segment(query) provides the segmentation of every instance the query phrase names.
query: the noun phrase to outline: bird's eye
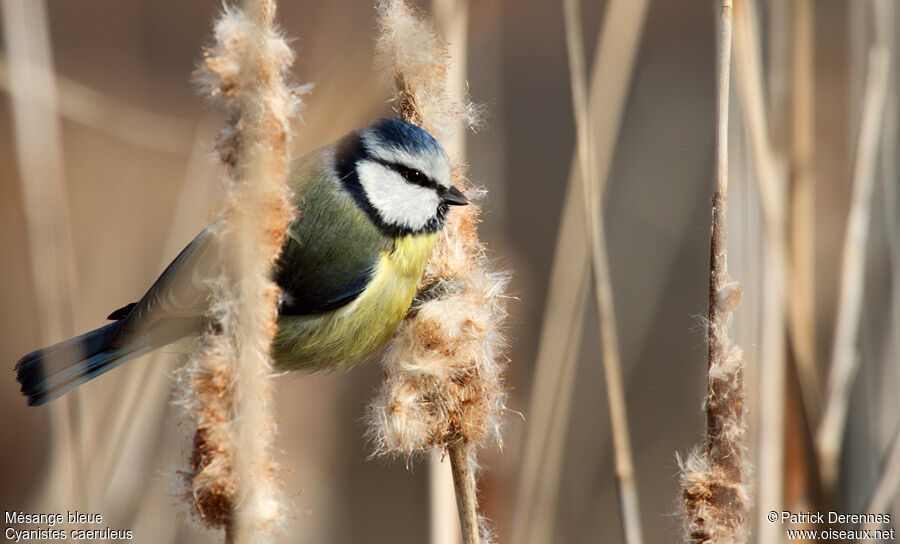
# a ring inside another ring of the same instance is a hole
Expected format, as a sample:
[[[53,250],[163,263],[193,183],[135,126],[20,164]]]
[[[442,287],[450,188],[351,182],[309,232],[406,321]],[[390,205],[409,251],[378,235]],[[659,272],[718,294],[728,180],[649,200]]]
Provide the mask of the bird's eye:
[[[426,178],[424,174],[420,171],[415,169],[407,168],[401,168],[401,174],[404,178],[407,181],[414,184],[421,185],[425,182]]]

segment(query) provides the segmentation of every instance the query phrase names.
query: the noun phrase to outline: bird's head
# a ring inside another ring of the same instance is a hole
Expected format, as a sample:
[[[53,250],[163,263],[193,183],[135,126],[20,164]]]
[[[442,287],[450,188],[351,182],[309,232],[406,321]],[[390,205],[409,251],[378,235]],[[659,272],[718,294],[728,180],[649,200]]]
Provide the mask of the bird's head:
[[[396,119],[383,119],[370,126],[351,133],[338,142],[335,157],[335,168],[344,187],[380,229],[394,236],[414,233],[433,232],[442,229],[449,205],[464,205],[469,203],[462,193],[451,184],[451,163],[442,146],[426,131],[410,123]]]

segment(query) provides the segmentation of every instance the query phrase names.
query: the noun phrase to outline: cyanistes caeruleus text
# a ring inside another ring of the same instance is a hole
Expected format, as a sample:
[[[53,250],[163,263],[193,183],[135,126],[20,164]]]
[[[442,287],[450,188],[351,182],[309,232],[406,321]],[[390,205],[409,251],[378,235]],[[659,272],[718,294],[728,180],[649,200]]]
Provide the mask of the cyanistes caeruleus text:
[[[451,164],[443,148],[429,133],[414,125],[393,118],[351,133],[335,143],[291,162],[290,182],[297,211],[272,274],[280,288],[278,329],[271,348],[276,370],[343,370],[372,356],[391,338],[410,306],[427,261],[451,205],[467,205],[467,198],[451,184]],[[215,326],[209,319],[210,282],[221,271],[216,222],[196,237],[172,262],[141,299],[112,313],[106,326],[26,355],[16,364],[17,376],[30,405],[41,405],[128,360]]]

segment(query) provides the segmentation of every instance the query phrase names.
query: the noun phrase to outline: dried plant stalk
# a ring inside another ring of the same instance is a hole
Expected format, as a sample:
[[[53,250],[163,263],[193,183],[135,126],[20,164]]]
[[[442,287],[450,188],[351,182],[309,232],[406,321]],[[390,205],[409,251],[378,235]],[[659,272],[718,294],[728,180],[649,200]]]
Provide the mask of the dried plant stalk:
[[[442,451],[434,449],[428,454],[429,478],[429,544],[458,544],[461,540],[461,530],[458,513],[463,510],[458,506],[453,467]],[[469,6],[469,0],[432,0],[430,4],[433,23],[436,30],[446,41],[450,57],[447,68],[447,87],[452,96],[464,96],[466,88]],[[453,126],[452,138],[441,142],[449,156],[459,161],[464,160],[467,131],[461,118]]]
[[[772,120],[780,115],[772,111],[788,111],[786,92],[777,94],[771,105],[766,106],[763,91],[765,84],[759,44],[761,40],[753,3],[743,2],[735,6],[734,21],[734,67],[737,96],[750,144],[751,157],[765,226],[762,251],[761,313],[757,360],[757,423],[757,500],[764,505],[780,504],[783,496],[785,447],[785,414],[787,315],[787,280],[789,272],[788,246],[785,214],[788,200],[786,163],[783,155],[777,153],[773,144],[779,135],[778,129],[783,123]],[[766,509],[758,509],[757,541],[768,542],[778,539],[782,528],[763,519]],[[789,33],[789,25],[774,23],[769,32]],[[802,361],[798,356],[795,360],[799,374],[803,376]],[[784,8],[781,13],[769,13],[770,18],[785,17]],[[791,447],[805,447],[802,443],[794,441]],[[777,107],[779,94],[783,100],[782,108]],[[773,80],[769,85],[778,89],[779,83]],[[795,335],[799,329],[792,327],[791,334]],[[771,79],[785,75],[773,73]],[[791,41],[784,39],[785,49]]]
[[[572,85],[572,91],[577,131],[578,152],[582,183],[587,229],[591,243],[596,302],[600,325],[600,335],[603,352],[603,365],[606,379],[620,507],[620,513],[625,541],[629,544],[638,544],[643,541],[641,530],[637,491],[632,457],[622,376],[614,304],[600,199],[598,193],[599,183],[594,144],[594,134],[588,106],[582,31],[579,23],[581,11],[579,0],[564,0],[565,27]]]
[[[727,270],[727,245],[726,212],[728,171],[727,152],[728,108],[732,31],[732,0],[722,0],[718,63],[718,85],[717,166],[715,192],[713,198],[710,257],[709,303],[707,330],[708,352],[708,388],[705,404],[707,422],[704,446],[691,454],[682,467],[682,484],[684,504],[684,541],[697,544],[711,542],[722,544],[745,542],[749,535],[748,526],[749,498],[746,487],[748,467],[745,457],[745,440],[743,362],[742,352],[728,336],[733,309],[740,303],[741,287],[730,280]]]
[[[130,103],[119,100],[67,76],[54,72],[55,94],[45,89],[32,95],[31,99],[41,101],[46,108],[69,120],[105,133],[122,141],[148,149],[182,156],[191,148],[193,128],[189,122],[178,117],[144,110]],[[11,80],[11,69],[6,58],[0,55],[0,88],[13,94],[13,84]],[[33,63],[28,69],[34,71],[43,69]],[[21,27],[24,31],[33,27]]]
[[[581,188],[581,173],[577,162],[573,161],[556,247],[535,369],[528,415],[529,420],[513,516],[513,542],[542,543],[552,539],[556,508],[576,366],[584,323],[584,309],[589,287],[590,266],[588,255],[591,247],[583,234],[586,213]],[[592,117],[598,189],[598,206],[602,206],[609,174],[648,6],[647,0],[612,0],[607,6],[594,57],[588,100],[589,111],[604,113]]]
[[[791,155],[790,242],[790,315],[791,339],[807,411],[811,415],[816,415],[819,408],[819,372],[816,367],[815,332],[815,278],[815,137],[815,36],[814,3],[810,0],[793,0],[794,12],[792,16],[793,46]]]
[[[224,527],[228,542],[251,543],[267,541],[285,513],[276,481],[277,466],[272,456],[275,430],[269,375],[271,370],[270,345],[276,330],[278,288],[270,278],[270,270],[281,249],[291,214],[287,188],[289,121],[297,106],[295,95],[284,82],[284,74],[293,60],[285,40],[273,30],[275,5],[273,0],[250,0],[243,3],[242,10],[226,7],[215,25],[215,45],[206,51],[200,77],[213,96],[223,100],[230,118],[216,145],[220,159],[225,166],[231,204],[217,226],[223,271],[213,285],[212,315],[220,330],[208,332],[201,340],[202,347],[187,366],[188,388],[183,404],[196,427],[189,479],[191,506],[207,525]]]
[[[488,538],[477,512],[474,472],[474,447],[489,438],[499,439],[500,421],[506,399],[502,381],[504,339],[500,330],[505,316],[503,291],[507,281],[506,274],[491,271],[477,234],[478,208],[474,204],[453,211],[428,264],[422,284],[423,292],[438,295],[420,297],[383,355],[387,380],[369,408],[370,433],[378,454],[409,456],[434,448],[448,452],[454,476],[464,543],[473,544]],[[378,4],[379,30],[378,54],[383,68],[396,84],[396,109],[401,118],[423,127],[444,143],[452,139],[454,127],[461,121],[472,126],[477,122],[476,108],[450,91],[447,75],[450,58],[447,45],[435,35],[430,26],[401,1],[385,1]],[[479,196],[477,190],[464,182],[460,165],[454,166],[454,180],[471,197]]]
[[[884,45],[877,45],[869,52],[863,107],[854,159],[851,201],[842,253],[840,288],[831,364],[821,419],[816,434],[816,442],[823,482],[827,485],[833,485],[837,472],[852,385],[859,366],[856,344],[862,311],[865,261],[877,156],[888,91],[889,55]]]
[[[34,288],[36,314],[40,316],[40,341],[48,345],[72,334],[78,282],[63,158],[62,137],[58,115],[59,101],[57,78],[53,65],[49,23],[44,2],[39,0],[2,0],[2,12],[4,49],[8,59],[8,79],[13,133],[25,221],[30,265]],[[55,511],[87,503],[86,482],[92,481],[87,478],[83,439],[79,431],[83,401],[77,393],[49,406],[51,438],[49,471],[42,494],[45,511]]]

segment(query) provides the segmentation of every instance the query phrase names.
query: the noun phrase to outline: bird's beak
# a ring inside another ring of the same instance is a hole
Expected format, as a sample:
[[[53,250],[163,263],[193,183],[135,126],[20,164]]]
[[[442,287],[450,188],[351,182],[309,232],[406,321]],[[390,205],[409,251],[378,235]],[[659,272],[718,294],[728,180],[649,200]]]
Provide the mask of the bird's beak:
[[[469,201],[455,186],[451,186],[449,190],[443,195],[443,201],[450,205],[468,205]]]

